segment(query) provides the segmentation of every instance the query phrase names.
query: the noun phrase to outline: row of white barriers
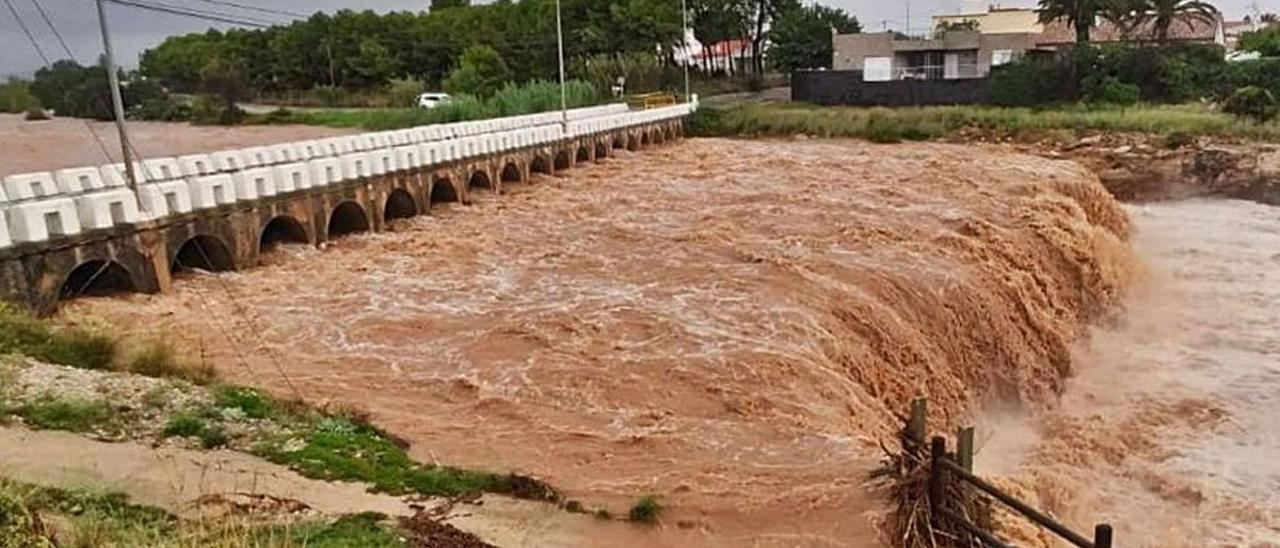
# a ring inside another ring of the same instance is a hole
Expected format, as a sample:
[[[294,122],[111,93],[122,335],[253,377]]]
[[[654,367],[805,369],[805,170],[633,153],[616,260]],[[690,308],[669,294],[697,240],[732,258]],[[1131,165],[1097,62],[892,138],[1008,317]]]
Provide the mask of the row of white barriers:
[[[401,130],[178,157],[148,159],[134,164],[139,183],[137,195],[128,188],[124,163],[7,176],[0,183],[0,248],[140,222],[358,179],[549,143],[565,139],[685,116],[696,110],[696,102],[631,113],[624,103],[570,110],[564,125],[565,113],[553,112],[464,123],[442,124]]]

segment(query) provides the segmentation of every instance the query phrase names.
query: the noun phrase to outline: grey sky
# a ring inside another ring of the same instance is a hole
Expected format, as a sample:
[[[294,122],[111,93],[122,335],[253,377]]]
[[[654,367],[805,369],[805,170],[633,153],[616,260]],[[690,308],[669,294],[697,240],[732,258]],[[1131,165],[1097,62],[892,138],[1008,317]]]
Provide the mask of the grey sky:
[[[43,63],[23,34],[4,2],[11,2],[50,58],[57,59],[67,57],[34,6],[35,1],[43,6],[80,60],[90,63],[100,54],[102,47],[92,0],[0,0],[0,75],[29,74]],[[166,36],[206,30],[211,24],[178,16],[145,12],[126,7],[108,5],[109,18],[118,55],[125,66],[135,66],[141,51],[162,41]],[[424,9],[430,0],[239,0],[239,3],[286,11],[309,13],[319,10],[332,11],[343,8],[383,11]],[[902,29],[906,24],[907,8],[904,0],[819,0],[819,3],[843,8],[855,14],[868,29],[891,28]],[[910,2],[913,26],[918,29],[932,13],[956,11],[962,0],[914,0]],[[247,16],[280,21],[280,17],[205,3],[200,0],[154,0],[152,2],[211,11],[234,12],[240,18]],[[1255,0],[1215,0],[1216,4],[1231,17],[1243,16]],[[1280,0],[1256,0],[1262,11],[1280,11]],[[1002,4],[1009,7],[1034,5],[1036,0],[1003,0]]]

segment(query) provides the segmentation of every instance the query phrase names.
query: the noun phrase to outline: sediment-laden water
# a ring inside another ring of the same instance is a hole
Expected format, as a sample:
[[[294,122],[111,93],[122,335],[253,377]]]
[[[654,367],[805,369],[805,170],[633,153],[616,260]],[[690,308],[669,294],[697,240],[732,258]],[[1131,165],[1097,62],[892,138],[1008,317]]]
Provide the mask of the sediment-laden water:
[[[1070,517],[1081,530],[1092,530],[1093,523],[1109,521],[1116,525],[1118,546],[1167,547],[1280,547],[1280,341],[1280,208],[1240,201],[1194,200],[1130,207],[1136,231],[1134,246],[1148,268],[1115,324],[1098,328],[1077,354],[1078,376],[1069,382],[1059,410],[1021,421],[1008,411],[993,413],[987,425],[991,436],[987,471],[1029,479],[1022,485],[1042,503]]]
[[[659,546],[866,546],[876,542],[873,519],[882,510],[861,485],[910,397],[929,394],[936,424],[954,424],[971,408],[1006,400],[1037,410],[1053,409],[1087,325],[1113,312],[1139,269],[1128,247],[1129,219],[1093,176],[1074,164],[974,147],[935,144],[879,145],[848,141],[811,142],[695,140],[576,170],[566,179],[539,179],[499,196],[407,221],[392,232],[347,238],[323,250],[294,247],[254,271],[190,276],[172,294],[77,301],[63,311],[66,321],[101,319],[141,336],[160,333],[236,380],[369,410],[379,424],[414,443],[414,454],[424,460],[518,471],[546,479],[589,508],[604,506],[621,515],[640,494],[657,493],[669,508],[658,528],[628,528],[600,544]]]

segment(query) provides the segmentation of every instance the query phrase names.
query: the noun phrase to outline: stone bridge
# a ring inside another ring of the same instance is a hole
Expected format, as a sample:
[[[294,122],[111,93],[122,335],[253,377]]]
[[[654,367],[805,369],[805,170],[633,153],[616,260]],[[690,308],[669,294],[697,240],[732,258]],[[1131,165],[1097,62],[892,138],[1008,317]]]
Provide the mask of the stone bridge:
[[[695,110],[696,103],[633,112],[620,105],[573,110],[566,125],[558,112],[485,121],[443,125],[178,158],[145,160],[137,165],[142,180],[136,194],[125,186],[121,165],[9,176],[0,187],[0,297],[43,315],[53,312],[62,299],[124,291],[151,293],[170,291],[175,273],[188,267],[220,272],[256,267],[264,250],[284,242],[318,245],[350,233],[382,230],[394,219],[429,213],[435,205],[445,202],[469,203],[476,192],[502,193],[504,184],[527,182],[534,173],[554,175],[585,162],[598,162],[621,150],[637,151],[683,137],[683,119]]]

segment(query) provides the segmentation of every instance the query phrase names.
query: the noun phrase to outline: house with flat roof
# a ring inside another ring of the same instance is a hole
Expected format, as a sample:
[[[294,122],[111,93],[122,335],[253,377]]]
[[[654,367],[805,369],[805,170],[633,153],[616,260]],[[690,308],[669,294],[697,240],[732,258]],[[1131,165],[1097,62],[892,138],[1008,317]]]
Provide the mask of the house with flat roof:
[[[928,36],[920,37],[891,32],[856,34],[838,34],[833,36],[833,70],[861,71],[864,81],[921,80],[956,80],[988,77],[993,67],[1008,63],[1030,53],[1051,53],[1075,45],[1076,35],[1074,27],[1061,22],[1040,24],[1035,9],[1017,8],[988,8],[985,12],[937,16],[933,18],[937,30]],[[1220,15],[1209,20],[1183,16],[1169,28],[1168,42],[1228,45],[1224,23]],[[1131,29],[1122,29],[1102,20],[1090,32],[1093,43],[1152,43],[1157,41],[1157,31],[1150,21]]]

